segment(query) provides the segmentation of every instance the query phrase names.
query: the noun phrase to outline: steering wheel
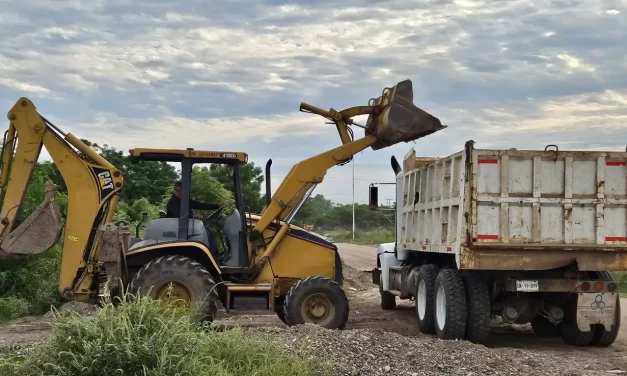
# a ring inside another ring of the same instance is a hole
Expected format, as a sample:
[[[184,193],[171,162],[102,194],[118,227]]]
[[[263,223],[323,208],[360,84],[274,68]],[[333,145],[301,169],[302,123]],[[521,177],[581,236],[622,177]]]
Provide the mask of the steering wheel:
[[[221,206],[223,207],[220,207],[203,219],[203,222],[210,219],[215,216],[219,215],[224,210],[225,206]]]

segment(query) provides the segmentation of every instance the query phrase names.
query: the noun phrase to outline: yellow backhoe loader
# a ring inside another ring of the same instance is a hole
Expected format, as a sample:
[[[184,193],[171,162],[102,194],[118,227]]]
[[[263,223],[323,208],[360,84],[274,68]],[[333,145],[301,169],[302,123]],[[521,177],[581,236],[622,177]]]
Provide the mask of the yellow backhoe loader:
[[[407,80],[385,89],[380,97],[371,99],[369,105],[350,108],[342,111],[324,110],[301,102],[300,110],[325,117],[336,124],[342,145],[297,163],[272,195],[269,187],[270,177],[266,176],[266,205],[260,215],[245,213],[239,167],[247,161],[248,155],[238,152],[136,148],[129,151],[133,159],[181,163],[182,189],[180,218],[158,218],[147,222],[142,239],[132,237],[127,224],[111,222],[125,182],[120,171],[73,135],[64,133],[40,114],[28,98],[20,98],[8,114],[9,127],[4,137],[0,181],[2,204],[0,212],[0,257],[15,257],[43,252],[56,244],[63,235],[62,265],[59,280],[60,290],[68,299],[96,303],[102,293],[116,294],[125,289],[166,301],[174,299],[198,306],[203,319],[213,321],[220,303],[229,311],[237,297],[266,297],[266,309],[273,310],[288,326],[310,322],[329,328],[343,328],[348,320],[349,304],[342,288],[342,266],[336,245],[291,223],[297,211],[324,177],[329,168],[349,162],[353,155],[369,147],[375,150],[401,142],[412,141],[445,128],[438,119],[414,106],[411,80]],[[216,163],[230,166],[234,185],[235,209],[227,215],[218,211],[208,219],[217,221],[226,240],[226,252],[220,255],[210,246],[209,233],[203,222],[194,218],[189,207],[192,166],[196,163]],[[67,217],[64,225],[55,200],[55,188],[50,182],[46,183],[46,200],[18,227],[15,222],[42,146],[46,148],[66,183],[68,195]],[[355,140],[349,124],[366,129],[364,137]],[[359,115],[368,115],[367,125],[360,126],[351,119]],[[271,159],[265,169],[268,175]],[[109,290],[102,292],[102,286],[108,286]]]

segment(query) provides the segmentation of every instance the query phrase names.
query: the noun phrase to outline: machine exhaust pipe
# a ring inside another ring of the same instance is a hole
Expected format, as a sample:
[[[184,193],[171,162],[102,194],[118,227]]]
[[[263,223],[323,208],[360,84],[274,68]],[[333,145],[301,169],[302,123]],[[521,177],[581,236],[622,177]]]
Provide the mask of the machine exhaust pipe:
[[[269,159],[266,164],[265,171],[265,177],[266,183],[265,181],[266,191],[265,195],[266,201],[266,206],[269,206],[271,203],[271,194],[272,196],[271,187],[271,177],[270,170],[272,162],[272,159]]]

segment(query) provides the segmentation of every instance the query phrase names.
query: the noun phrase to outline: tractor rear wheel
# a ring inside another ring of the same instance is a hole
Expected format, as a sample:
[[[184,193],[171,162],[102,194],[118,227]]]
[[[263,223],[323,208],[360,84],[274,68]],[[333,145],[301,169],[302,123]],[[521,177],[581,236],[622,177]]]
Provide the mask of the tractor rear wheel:
[[[319,325],[329,329],[343,329],[348,321],[349,311],[349,305],[347,297],[339,284],[335,281],[325,277],[319,276],[311,276],[300,280],[290,288],[285,298],[284,307],[284,315],[286,323],[289,326],[311,323]]]
[[[177,255],[170,255],[154,259],[144,265],[134,277],[130,285],[130,291],[134,295],[148,296],[153,299],[158,300],[171,307],[178,308],[186,308],[191,307],[195,310],[194,314],[201,321],[213,321],[217,316],[219,297],[215,288],[216,284],[210,272],[199,263],[190,258]]]

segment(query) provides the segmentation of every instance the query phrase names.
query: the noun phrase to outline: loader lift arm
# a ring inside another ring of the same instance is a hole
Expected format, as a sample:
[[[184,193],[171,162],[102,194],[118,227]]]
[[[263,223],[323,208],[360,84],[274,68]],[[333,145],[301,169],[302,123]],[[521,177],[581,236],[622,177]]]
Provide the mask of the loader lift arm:
[[[259,242],[262,234],[274,220],[285,222],[268,245],[257,244],[265,249],[263,256],[269,256],[281,240],[289,228],[289,224],[315,187],[322,182],[328,169],[334,166],[348,163],[354,155],[369,147],[376,150],[402,142],[412,141],[446,128],[438,119],[413,104],[413,88],[410,80],[405,80],[390,88],[385,88],[380,97],[370,99],[368,106],[358,106],[339,111],[333,109],[325,110],[302,102],[299,110],[319,115],[335,123],[342,145],[302,161],[293,166],[273,195],[270,202],[261,213],[261,217],[249,235],[251,240]],[[353,131],[347,125],[356,125],[366,129],[364,137],[354,140]],[[352,118],[361,115],[369,115],[365,127],[356,124]]]
[[[64,133],[38,113],[32,102],[26,98],[20,98],[8,113],[9,127],[4,139],[1,163],[0,188],[2,195],[0,214],[0,256],[14,257],[40,253],[52,247],[59,241],[64,229],[63,247],[59,291],[71,299],[87,301],[94,298],[95,273],[98,267],[98,243],[100,226],[111,221],[119,199],[119,192],[123,186],[123,177],[120,171],[71,133]],[[45,147],[66,183],[68,194],[67,219],[64,227],[55,200],[56,193],[50,181],[46,185],[46,200],[36,209],[34,213],[16,228],[16,216],[22,205],[27,188],[42,148]]]

